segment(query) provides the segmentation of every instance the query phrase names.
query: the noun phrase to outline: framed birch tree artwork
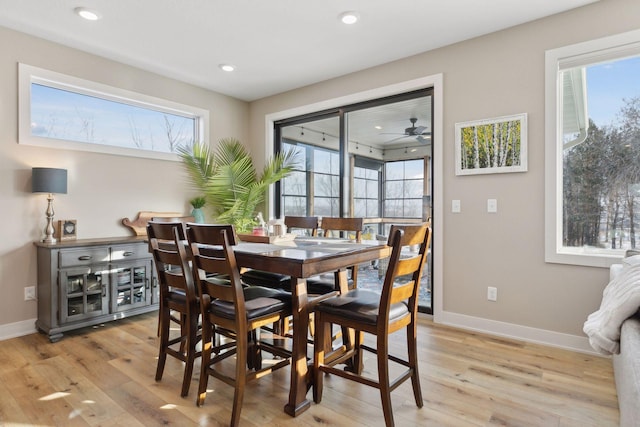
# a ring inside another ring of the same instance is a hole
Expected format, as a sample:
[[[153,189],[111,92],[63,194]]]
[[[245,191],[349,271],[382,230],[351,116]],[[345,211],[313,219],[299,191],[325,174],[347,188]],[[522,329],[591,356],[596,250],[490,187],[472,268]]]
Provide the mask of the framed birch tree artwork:
[[[456,166],[456,175],[466,175],[517,172],[527,172],[527,115],[524,113],[510,116],[459,123],[455,124],[456,134],[455,158]]]

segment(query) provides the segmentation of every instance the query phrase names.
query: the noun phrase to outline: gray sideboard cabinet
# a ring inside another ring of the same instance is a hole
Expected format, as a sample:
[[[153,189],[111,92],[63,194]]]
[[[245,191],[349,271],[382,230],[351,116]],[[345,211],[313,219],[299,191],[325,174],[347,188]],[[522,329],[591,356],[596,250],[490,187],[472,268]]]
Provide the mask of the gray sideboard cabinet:
[[[36,242],[37,254],[38,276],[37,295],[38,313],[36,328],[49,336],[51,343],[62,339],[63,332],[110,321],[158,309],[158,288],[152,257],[148,250],[148,243],[141,237],[122,237],[118,238],[86,239],[58,242],[53,244]]]

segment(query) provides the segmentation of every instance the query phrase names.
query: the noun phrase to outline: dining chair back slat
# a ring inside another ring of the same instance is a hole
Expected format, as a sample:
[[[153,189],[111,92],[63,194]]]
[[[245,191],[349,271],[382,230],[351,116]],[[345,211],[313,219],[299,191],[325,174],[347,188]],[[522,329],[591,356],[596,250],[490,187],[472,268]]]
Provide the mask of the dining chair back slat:
[[[174,217],[152,217],[151,221],[156,222],[180,222],[184,224],[191,223],[195,221],[195,217],[193,216],[178,216]]]
[[[308,231],[311,236],[317,236],[318,229],[319,225],[319,220],[317,216],[285,216],[284,221],[286,227],[289,232],[293,230],[300,229]]]
[[[354,233],[355,239],[357,242],[361,242],[362,238],[362,230],[364,226],[364,219],[359,217],[322,217],[321,226],[325,237],[341,237],[334,235],[334,232],[350,232]]]

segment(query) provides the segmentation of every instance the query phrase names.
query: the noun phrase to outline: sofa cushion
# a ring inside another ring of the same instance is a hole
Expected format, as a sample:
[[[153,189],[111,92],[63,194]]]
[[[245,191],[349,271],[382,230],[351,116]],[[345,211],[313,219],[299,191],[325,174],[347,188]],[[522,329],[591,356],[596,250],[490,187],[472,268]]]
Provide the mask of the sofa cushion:
[[[640,255],[624,259],[622,269],[610,283],[605,287],[600,307],[597,311],[589,315],[582,329],[588,337],[592,347],[601,354],[614,354],[619,352],[619,343],[621,327],[624,321],[635,314],[640,306],[640,261]]]

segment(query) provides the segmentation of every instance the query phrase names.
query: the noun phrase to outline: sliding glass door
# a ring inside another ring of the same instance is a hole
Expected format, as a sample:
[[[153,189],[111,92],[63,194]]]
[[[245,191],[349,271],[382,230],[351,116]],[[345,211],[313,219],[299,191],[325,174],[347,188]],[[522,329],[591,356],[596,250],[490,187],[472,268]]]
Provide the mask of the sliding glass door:
[[[432,117],[433,94],[430,88],[409,93],[280,121],[275,124],[276,150],[295,150],[298,155],[298,165],[295,172],[280,183],[276,188],[275,212],[279,218],[288,215],[319,216],[352,216],[365,218],[364,236],[368,239],[386,239],[391,224],[418,223],[432,217],[431,200]],[[380,288],[386,271],[384,260],[377,263],[360,266],[358,287]],[[431,262],[422,280],[420,300],[420,310],[432,313]]]

